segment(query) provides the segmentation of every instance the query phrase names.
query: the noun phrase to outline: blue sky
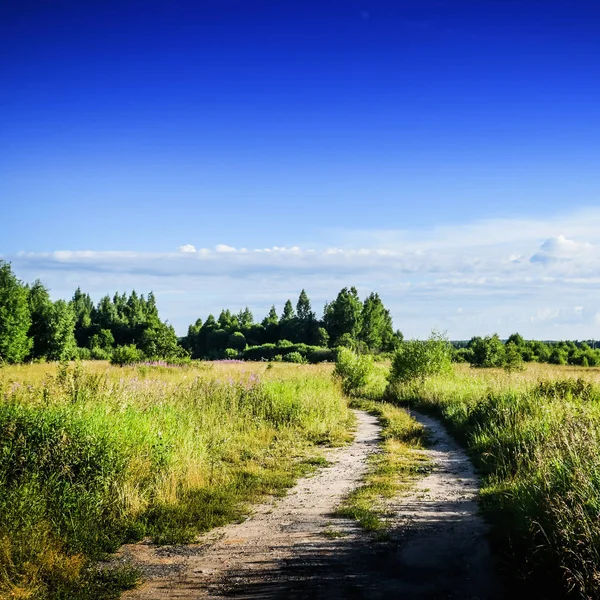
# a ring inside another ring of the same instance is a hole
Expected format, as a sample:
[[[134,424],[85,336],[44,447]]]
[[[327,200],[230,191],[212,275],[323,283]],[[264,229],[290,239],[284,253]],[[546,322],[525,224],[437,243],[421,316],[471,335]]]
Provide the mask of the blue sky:
[[[156,291],[161,312],[182,334],[190,322],[226,306],[236,310],[248,303],[260,319],[273,301],[281,305],[305,286],[317,310],[344,285],[356,285],[363,294],[378,290],[406,335],[423,336],[436,325],[458,339],[496,331],[548,338],[588,338],[600,336],[600,297],[597,292],[600,238],[600,78],[600,6],[595,2],[538,0],[486,1],[227,0],[65,1],[5,0],[0,6],[0,206],[4,223],[0,252],[23,280],[43,279],[56,297],[69,297],[77,284],[96,297],[119,290]]]

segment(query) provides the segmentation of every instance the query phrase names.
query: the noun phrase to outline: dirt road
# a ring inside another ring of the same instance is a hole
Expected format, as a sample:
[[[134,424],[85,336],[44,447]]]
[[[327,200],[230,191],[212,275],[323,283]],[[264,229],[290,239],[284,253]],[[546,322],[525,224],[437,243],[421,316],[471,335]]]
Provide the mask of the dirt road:
[[[390,540],[378,543],[350,521],[333,517],[332,512],[350,490],[357,486],[366,469],[368,455],[378,449],[379,429],[375,418],[357,410],[358,426],[355,440],[350,446],[328,451],[327,458],[332,464],[300,482],[285,498],[256,507],[253,516],[241,524],[230,525],[211,532],[199,545],[159,547],[141,543],[123,547],[121,556],[137,565],[145,575],[146,582],[138,589],[125,593],[123,600],[216,598],[306,598],[325,599],[346,598],[489,599],[500,597],[485,537],[486,527],[476,513],[477,479],[467,458],[435,420],[418,416],[430,431],[434,445],[428,452],[435,464],[432,473],[418,481],[413,491],[397,500],[390,506],[392,526]]]

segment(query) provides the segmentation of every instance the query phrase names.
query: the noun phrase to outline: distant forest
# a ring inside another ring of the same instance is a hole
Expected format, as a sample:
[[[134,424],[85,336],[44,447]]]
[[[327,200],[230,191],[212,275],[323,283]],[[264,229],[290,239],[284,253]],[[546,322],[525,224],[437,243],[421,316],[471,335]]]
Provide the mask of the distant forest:
[[[377,293],[371,293],[361,301],[355,287],[343,288],[333,301],[326,303],[322,315],[318,317],[305,290],[301,291],[295,305],[288,299],[279,315],[274,305],[260,322],[256,322],[248,306],[236,313],[224,308],[216,318],[212,315],[189,326],[186,336],[178,338],[173,327],[160,319],[155,297],[151,291],[147,296],[138,293],[106,295],[95,305],[89,295],[78,288],[70,301],[51,300],[47,289],[39,280],[30,285],[17,280],[8,262],[0,261],[0,362],[55,361],[82,359],[111,360],[115,365],[159,360],[177,363],[198,359],[216,360],[223,359],[260,360],[316,363],[335,360],[338,346],[347,347],[359,352],[389,357],[403,341],[402,332],[394,330],[391,316]],[[496,367],[521,361],[590,366],[600,366],[600,350],[594,348],[594,342],[546,342],[525,340],[518,334],[513,334],[505,341],[494,335],[454,343],[454,360],[480,367]]]

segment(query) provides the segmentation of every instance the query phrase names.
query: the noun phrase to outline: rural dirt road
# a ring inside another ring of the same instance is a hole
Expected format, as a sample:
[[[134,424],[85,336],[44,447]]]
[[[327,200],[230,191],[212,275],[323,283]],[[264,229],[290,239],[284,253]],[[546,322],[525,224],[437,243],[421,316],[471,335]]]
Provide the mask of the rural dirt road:
[[[404,598],[409,599],[493,599],[502,597],[485,538],[486,526],[476,513],[477,479],[468,459],[436,420],[416,415],[430,431],[433,446],[427,451],[435,465],[431,473],[417,482],[413,490],[393,502],[390,507],[392,529],[390,539],[384,542],[376,541],[351,521],[333,517],[332,512],[350,490],[358,485],[367,468],[367,456],[378,449],[380,428],[375,417],[357,410],[358,426],[354,442],[347,447],[329,450],[326,455],[331,465],[302,480],[282,499],[255,507],[253,515],[243,523],[230,525],[214,530],[195,545],[158,547],[143,543],[124,546],[120,552],[121,560],[134,563],[144,574],[145,584],[123,595],[123,600],[219,598],[364,599]]]

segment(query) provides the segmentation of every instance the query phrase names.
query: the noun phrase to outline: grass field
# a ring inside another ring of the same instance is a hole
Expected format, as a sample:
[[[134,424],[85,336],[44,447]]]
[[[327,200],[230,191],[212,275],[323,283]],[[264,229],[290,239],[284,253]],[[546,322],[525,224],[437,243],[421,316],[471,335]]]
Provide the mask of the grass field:
[[[353,416],[337,385],[333,385],[330,367],[276,364],[200,363],[184,368],[153,366],[115,368],[98,362],[66,366],[51,364],[0,368],[0,568],[0,598],[105,598],[118,595],[118,589],[135,583],[136,573],[118,572],[97,574],[89,562],[117,549],[121,543],[148,536],[160,543],[191,541],[198,532],[240,518],[248,503],[265,494],[281,494],[297,477],[319,463],[318,445],[340,445],[349,439]]]
[[[265,494],[282,494],[301,475],[320,463],[319,446],[345,444],[351,437],[353,418],[349,404],[378,414],[384,428],[384,451],[376,456],[366,480],[341,509],[373,530],[381,530],[381,500],[396,493],[412,470],[406,451],[421,442],[422,430],[392,403],[437,414],[468,449],[483,475],[482,506],[493,528],[495,546],[510,572],[527,582],[536,597],[562,589],[576,597],[595,598],[600,581],[600,369],[530,364],[522,373],[455,365],[453,374],[388,388],[382,404],[388,365],[376,363],[367,383],[352,400],[344,397],[332,375],[333,366],[227,362],[195,363],[188,367],[142,366],[120,368],[96,362],[70,365],[42,364],[0,368],[0,569],[0,599],[85,599],[118,597],[119,589],[136,584],[137,574],[128,570],[98,572],[93,562],[118,548],[121,543],[148,537],[160,543],[188,542],[203,530],[241,518],[249,504]]]
[[[533,593],[555,595],[558,589],[573,593],[574,597],[597,598],[600,572],[600,369],[531,365],[523,372],[507,373],[502,370],[479,370],[457,365],[452,376],[433,377],[423,382],[399,385],[388,391],[389,397],[401,403],[440,416],[468,449],[483,475],[482,506],[492,525],[496,547],[505,558],[507,570],[529,583]]]

